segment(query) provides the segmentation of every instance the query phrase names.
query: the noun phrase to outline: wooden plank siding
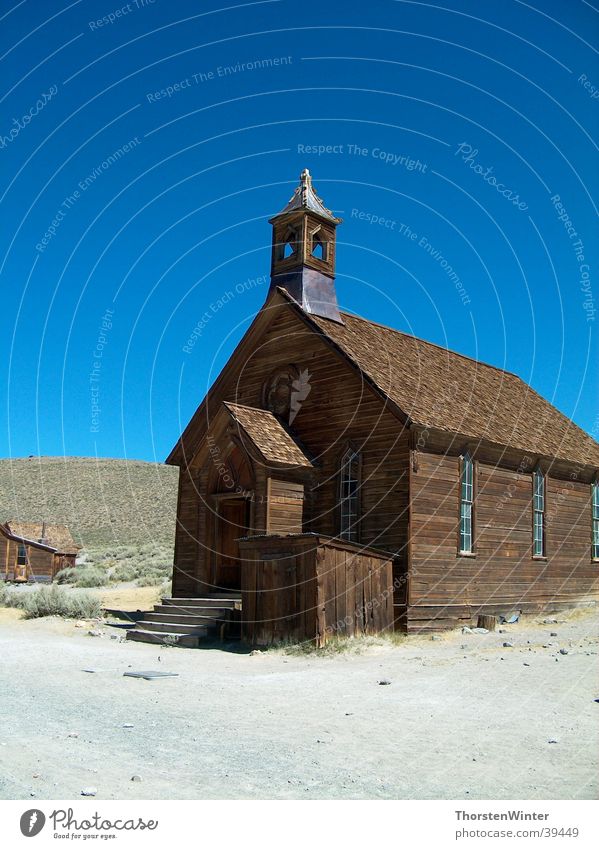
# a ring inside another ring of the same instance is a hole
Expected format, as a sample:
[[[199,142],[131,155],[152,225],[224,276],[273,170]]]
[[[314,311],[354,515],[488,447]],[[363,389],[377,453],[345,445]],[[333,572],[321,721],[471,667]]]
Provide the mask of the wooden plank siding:
[[[61,559],[53,549],[32,544],[24,540],[27,556],[27,563],[24,569],[15,572],[20,541],[5,533],[2,526],[0,526],[0,570],[4,580],[15,580],[15,575],[20,574],[28,581],[38,581],[48,582],[53,580],[54,576],[61,566]]]
[[[240,542],[244,560],[242,570],[242,627],[244,639],[251,644],[266,645],[282,641],[310,641],[321,647],[334,636],[355,636],[379,633],[393,629],[392,558],[386,554],[318,536],[303,535],[294,537],[282,536],[252,537]]]
[[[512,467],[503,468],[484,461],[484,454],[475,459],[473,556],[458,555],[460,456],[418,452],[417,471],[412,471],[409,604],[407,616],[408,631],[454,626],[461,621],[469,621],[480,612],[530,611],[572,604],[579,600],[596,598],[599,590],[597,564],[591,561],[590,536],[590,487],[588,483],[546,475],[546,557],[539,559],[532,556],[532,471],[514,465],[513,458],[504,460]]]
[[[273,478],[268,478],[267,485],[267,514],[266,533],[271,534],[290,534],[301,533],[303,528],[303,515],[304,485],[293,481],[278,480]]]

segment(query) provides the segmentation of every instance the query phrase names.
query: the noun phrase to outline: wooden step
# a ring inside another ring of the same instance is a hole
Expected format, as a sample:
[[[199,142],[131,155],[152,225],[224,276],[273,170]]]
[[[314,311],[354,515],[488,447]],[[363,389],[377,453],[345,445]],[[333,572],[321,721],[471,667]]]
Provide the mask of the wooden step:
[[[173,605],[155,605],[153,612],[168,615],[205,616],[222,619],[230,617],[233,612],[233,608],[218,606],[204,606],[180,607]]]
[[[132,630],[147,630],[159,632],[186,634],[190,634],[200,636],[207,636],[208,632],[208,625],[195,622],[188,624],[183,624],[167,620],[160,622],[145,620],[140,620]]]
[[[211,595],[199,598],[162,598],[162,604],[165,605],[179,607],[199,607],[212,606],[230,609],[241,609],[241,596],[219,596],[215,597]]]
[[[199,648],[204,637],[197,635],[187,635],[171,632],[159,632],[152,630],[144,630],[135,628],[127,631],[127,640],[131,640],[160,645],[172,644],[179,647],[190,648]]]
[[[200,626],[214,626],[219,625],[228,620],[227,612],[222,616],[217,616],[209,612],[205,614],[191,614],[169,611],[160,610],[156,611],[144,613],[143,621],[150,622],[157,622],[161,623],[168,622],[178,623],[184,625],[191,625],[196,624]]]

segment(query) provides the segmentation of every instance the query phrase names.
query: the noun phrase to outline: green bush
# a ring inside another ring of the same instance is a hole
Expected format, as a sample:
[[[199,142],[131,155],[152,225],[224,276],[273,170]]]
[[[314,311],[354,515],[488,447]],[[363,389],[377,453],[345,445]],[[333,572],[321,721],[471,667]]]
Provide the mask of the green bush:
[[[48,616],[56,616],[80,619],[97,618],[101,616],[100,600],[85,593],[78,593],[56,585],[51,585],[29,590],[22,590],[12,591],[5,588],[0,589],[0,605],[17,608],[23,610],[26,618],[38,618]]]
[[[144,586],[156,586],[161,585],[164,579],[164,575],[158,572],[153,572],[147,571],[142,574],[137,580],[137,586],[143,587]]]
[[[77,571],[75,586],[85,588],[89,588],[106,586],[108,579],[107,572],[94,566],[89,567],[80,567]]]
[[[54,579],[56,583],[61,584],[66,584],[75,583],[77,575],[80,571],[80,568],[74,567],[67,567],[57,572]]]
[[[129,582],[136,579],[138,573],[134,566],[126,563],[121,563],[116,566],[110,575],[110,579],[115,582]]]

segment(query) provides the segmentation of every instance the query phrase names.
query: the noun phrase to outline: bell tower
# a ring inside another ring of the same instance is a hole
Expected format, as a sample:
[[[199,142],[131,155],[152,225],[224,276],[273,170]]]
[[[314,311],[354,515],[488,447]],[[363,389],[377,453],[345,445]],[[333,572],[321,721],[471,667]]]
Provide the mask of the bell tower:
[[[336,226],[342,222],[328,210],[314,191],[309,171],[305,168],[300,175],[300,183],[284,209],[270,220],[273,230],[270,290],[281,286],[301,305],[305,312],[338,322],[343,323],[338,307],[335,288],[335,250]]]

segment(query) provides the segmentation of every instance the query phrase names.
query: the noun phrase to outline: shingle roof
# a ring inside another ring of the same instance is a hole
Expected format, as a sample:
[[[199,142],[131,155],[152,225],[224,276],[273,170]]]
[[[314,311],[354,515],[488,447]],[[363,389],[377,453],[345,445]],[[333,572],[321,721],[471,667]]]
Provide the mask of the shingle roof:
[[[225,406],[235,421],[255,446],[266,462],[295,467],[310,467],[312,464],[295,440],[289,435],[275,416],[269,411],[249,407],[225,401]]]
[[[344,325],[314,316],[309,317],[368,378],[417,425],[447,431],[517,449],[536,455],[558,458],[599,468],[599,444],[516,375],[469,358],[418,338],[343,312]]]
[[[40,549],[56,553],[57,549],[50,545],[41,543],[37,540],[28,538],[26,535],[22,534],[13,533],[7,523],[0,523],[0,532],[8,538],[13,540],[19,543],[22,542]]]
[[[67,526],[63,525],[59,525],[45,524],[41,522],[23,522],[11,520],[6,524],[11,532],[16,536],[39,542],[43,534],[45,543],[49,546],[64,554],[75,554],[80,550],[81,546],[77,545],[74,541]]]

